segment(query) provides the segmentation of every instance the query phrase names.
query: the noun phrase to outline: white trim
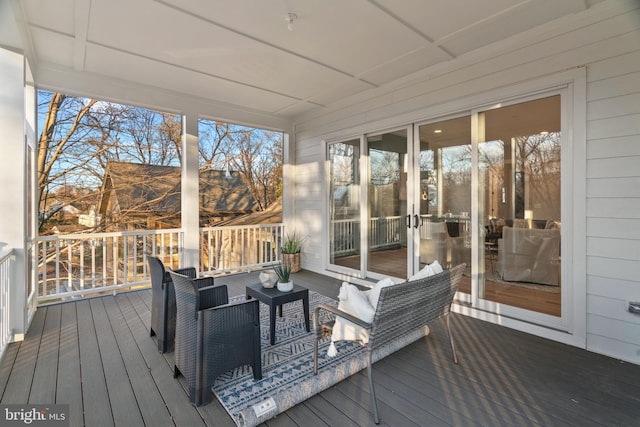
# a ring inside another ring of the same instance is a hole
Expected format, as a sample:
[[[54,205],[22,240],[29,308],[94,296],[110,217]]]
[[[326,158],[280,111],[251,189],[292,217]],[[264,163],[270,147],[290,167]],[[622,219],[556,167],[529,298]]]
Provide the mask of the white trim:
[[[487,312],[497,313],[526,322],[570,332],[573,328],[569,320],[572,316],[570,309],[565,303],[574,285],[569,281],[561,281],[562,305],[560,317],[548,315],[534,311],[516,307],[482,298],[480,298],[480,273],[477,268],[472,268],[472,299],[474,307]],[[568,95],[566,88],[561,87],[547,91],[536,91],[534,95],[512,98],[507,101],[498,101],[486,108],[480,108],[472,110],[472,117],[477,117],[484,112],[504,107],[532,101],[546,97],[559,95],[561,100],[561,153],[562,170],[561,207],[562,223],[566,225],[564,209],[570,208],[570,204],[564,203],[566,192],[572,181],[571,171],[567,164],[571,161],[572,157],[569,151],[569,127],[565,117],[568,113],[567,108],[571,103],[566,100]],[[478,141],[474,140],[473,152],[477,158]],[[563,259],[565,253],[571,251],[566,243],[562,248]],[[561,272],[571,269],[570,262],[565,266],[563,261]],[[473,197],[475,208],[471,210],[477,213],[478,206],[477,197]],[[478,163],[475,163],[473,177],[477,176]],[[565,243],[571,240],[560,240]],[[567,234],[566,229],[562,233]]]
[[[202,117],[214,117],[219,121],[234,123],[258,128],[284,131],[292,127],[292,120],[261,111],[253,110],[228,103],[216,101],[137,83],[133,83],[88,72],[82,72],[66,69],[59,69],[54,66],[42,65],[34,70],[38,77],[38,88],[81,97],[96,98],[105,101],[163,111],[168,113],[183,114],[187,112],[197,111]]]
[[[579,346],[586,347],[587,341],[587,257],[586,253],[587,241],[586,195],[587,159],[587,69],[583,66],[572,73],[573,79],[568,88],[571,104],[567,110],[569,115],[569,144],[571,148],[571,159],[573,163],[571,167],[572,187],[568,190],[572,196],[572,201],[570,221],[572,235],[565,237],[572,240],[569,268],[562,271],[567,273],[561,280],[570,280],[573,285],[573,294],[566,300],[572,304],[571,310],[573,314],[571,321],[573,336],[580,340]]]
[[[483,92],[397,116],[382,119],[373,123],[362,124],[324,135],[324,141],[335,141],[346,140],[347,135],[361,134],[361,146],[366,147],[366,137],[388,131],[436,121],[454,116],[469,114],[473,117],[479,112],[507,104],[517,103],[553,94],[561,94],[562,103],[562,169],[562,223],[572,226],[563,227],[562,241],[571,243],[563,245],[562,282],[562,314],[560,318],[496,303],[480,304],[485,309],[467,308],[457,308],[468,315],[503,324],[531,333],[582,347],[586,345],[586,219],[579,212],[585,212],[586,188],[586,69],[578,68],[546,76],[533,80]],[[473,267],[472,278],[477,290],[478,267]],[[478,212],[476,197],[472,197],[472,212]],[[366,190],[361,188],[363,198],[360,203],[366,206]],[[362,168],[366,167],[364,150],[361,154]],[[366,242],[366,236],[362,233],[361,239]],[[368,173],[361,176],[361,186],[363,177],[368,177]],[[361,220],[366,213],[361,211]]]
[[[199,166],[198,168],[199,156],[198,148],[199,142],[198,129],[199,123],[198,116],[194,113],[182,115],[182,134],[181,201],[181,225],[183,232],[183,251],[181,258],[184,266],[199,266],[199,240],[200,236],[199,221],[199,212],[200,206],[199,190],[198,186],[189,185],[190,183],[199,182]]]
[[[10,300],[7,304],[11,319],[8,328],[18,338],[27,331],[29,321],[27,307],[27,285],[30,264],[26,259],[27,237],[27,203],[22,195],[27,194],[26,188],[27,178],[24,173],[27,166],[27,138],[25,138],[25,130],[28,125],[27,107],[34,104],[26,101],[27,92],[26,87],[27,63],[23,55],[0,47],[0,75],[2,75],[2,85],[0,89],[0,126],[2,130],[0,166],[0,180],[4,190],[0,195],[0,204],[3,208],[2,219],[0,223],[0,237],[7,246],[13,249],[14,260],[12,262]]]

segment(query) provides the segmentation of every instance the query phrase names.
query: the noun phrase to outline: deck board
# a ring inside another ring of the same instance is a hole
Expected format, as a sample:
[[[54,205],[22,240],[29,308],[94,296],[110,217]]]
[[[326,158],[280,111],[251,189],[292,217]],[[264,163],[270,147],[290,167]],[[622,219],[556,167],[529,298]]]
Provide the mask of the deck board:
[[[39,349],[42,350],[38,356],[35,367],[29,399],[29,404],[44,404],[55,402],[56,398],[57,371],[60,337],[61,305],[56,305],[47,310],[40,342]]]
[[[16,404],[29,402],[29,398],[31,390],[32,382],[38,355],[42,333],[46,316],[46,310],[35,314],[28,334],[26,334],[24,341],[9,345],[11,346],[15,345],[19,346],[18,350],[15,354],[16,358],[4,391],[2,395],[1,404]]]
[[[189,403],[184,391],[178,382],[174,379],[171,371],[166,362],[165,358],[158,352],[156,342],[149,335],[148,323],[145,324],[139,315],[137,309],[141,303],[140,295],[136,292],[117,295],[116,299],[134,339],[148,367],[157,389],[163,398],[164,404],[176,426],[205,426],[204,422],[200,416]],[[151,293],[146,293],[149,297]]]
[[[461,364],[453,364],[444,321],[435,322],[430,335],[385,358],[373,366],[382,426],[586,426],[640,426],[640,367],[489,323],[454,314],[451,322]],[[190,404],[182,383],[172,376],[173,354],[159,354],[155,340],[149,336],[151,292],[147,289],[42,307],[37,311],[25,341],[10,344],[0,364],[0,403],[70,403],[71,426],[231,426],[235,425],[217,400],[208,405],[197,408]],[[263,424],[269,427],[373,426],[366,371],[362,371]],[[301,272],[294,276],[297,283],[328,296],[336,298],[341,281],[310,272]],[[216,277],[216,283],[227,283],[230,295],[242,295],[247,284],[256,282],[256,273]]]
[[[320,395],[313,396],[304,403],[313,412],[315,416],[321,419],[330,426],[353,427],[360,426],[347,416],[338,408],[331,404],[324,396],[332,391],[332,387]],[[363,425],[374,425],[372,421],[371,422]]]
[[[94,319],[100,354],[109,398],[112,408],[119,408],[119,411],[112,411],[113,419],[115,426],[128,426],[132,427],[144,425],[132,386],[129,374],[125,367],[122,354],[115,337],[115,331],[109,321],[104,303],[108,299],[102,298],[95,298],[90,301],[91,309]]]
[[[78,336],[76,304],[60,304],[61,309],[62,307],[60,330],[60,343],[58,361],[58,368],[56,404],[69,404],[70,427],[79,427],[84,425],[81,376],[79,344]]]
[[[97,332],[94,326],[94,322],[90,300],[84,300],[77,303],[77,309],[79,349],[83,400],[84,406],[84,421],[87,426],[114,426],[114,421],[105,377],[106,373],[103,367],[98,343]]]
[[[118,347],[121,353],[128,378],[137,404],[141,417],[145,425],[166,425],[171,422],[170,415],[159,392],[132,334],[127,325],[122,313],[114,299],[104,299],[105,309],[114,332]]]

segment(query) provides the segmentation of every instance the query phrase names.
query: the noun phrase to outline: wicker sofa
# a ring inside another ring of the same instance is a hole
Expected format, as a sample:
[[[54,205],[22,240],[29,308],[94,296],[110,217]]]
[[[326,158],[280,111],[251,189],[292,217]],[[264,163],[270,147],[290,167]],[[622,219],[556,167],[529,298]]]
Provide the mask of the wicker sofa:
[[[374,388],[372,373],[372,364],[418,339],[428,333],[428,324],[441,317],[446,317],[447,327],[454,363],[458,363],[450,326],[448,314],[461,277],[466,265],[463,263],[441,273],[428,277],[381,288],[373,320],[369,323],[329,305],[319,305],[314,311],[313,319],[314,331],[316,337],[314,349],[314,374],[318,373],[318,342],[327,332],[328,326],[319,324],[320,310],[326,310],[352,322],[368,331],[368,341],[365,345],[367,354],[367,367],[373,416],[376,424],[380,422]]]

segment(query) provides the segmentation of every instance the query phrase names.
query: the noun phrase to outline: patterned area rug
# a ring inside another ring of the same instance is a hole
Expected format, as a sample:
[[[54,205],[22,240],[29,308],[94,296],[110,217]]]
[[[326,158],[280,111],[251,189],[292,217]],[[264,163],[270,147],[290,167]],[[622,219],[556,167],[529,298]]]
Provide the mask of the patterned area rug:
[[[330,340],[325,337],[319,344],[319,371],[317,376],[313,376],[313,332],[306,332],[301,300],[284,305],[283,310],[283,317],[276,317],[276,345],[269,345],[269,312],[266,304],[260,304],[263,379],[255,382],[250,367],[239,368],[218,378],[212,390],[219,400],[238,426],[254,426],[288,409],[365,368],[366,364],[365,349],[355,342],[340,342],[338,346],[338,356],[331,358],[325,356]],[[319,304],[324,303],[336,306],[336,301],[314,292],[310,291],[310,313]],[[270,409],[263,414],[256,413],[253,405],[262,405]],[[326,315],[320,320],[324,322],[329,319]]]

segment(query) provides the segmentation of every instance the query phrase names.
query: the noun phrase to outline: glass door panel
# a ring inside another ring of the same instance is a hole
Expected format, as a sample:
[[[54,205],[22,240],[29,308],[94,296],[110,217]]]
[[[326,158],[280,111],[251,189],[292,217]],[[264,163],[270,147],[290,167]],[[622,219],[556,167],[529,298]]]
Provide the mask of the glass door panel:
[[[408,133],[406,129],[367,137],[368,163],[369,178],[368,187],[368,224],[367,271],[386,276],[390,276],[407,279],[408,267],[407,238],[408,221],[407,198],[407,170],[409,166],[408,151]]]
[[[419,204],[420,210],[420,239],[419,250],[420,266],[437,261],[446,269],[463,262],[467,262],[467,270],[471,272],[471,175],[472,171],[471,152],[471,120],[469,115],[464,117],[432,123],[419,126],[420,158],[419,162],[420,174]],[[467,273],[460,286],[460,292],[470,293],[470,281]]]
[[[360,202],[360,174],[359,170],[360,152],[360,140],[356,139],[346,142],[332,143],[328,145],[329,172],[330,177],[329,182],[329,234],[329,250],[330,264],[356,270],[361,270],[360,215],[361,209]]]
[[[479,214],[485,237],[480,252],[485,267],[480,276],[478,298],[554,316],[561,316],[560,267],[560,231],[561,209],[560,197],[561,167],[560,157],[561,145],[561,112],[560,95],[549,97],[484,111],[478,114],[479,132]]]

